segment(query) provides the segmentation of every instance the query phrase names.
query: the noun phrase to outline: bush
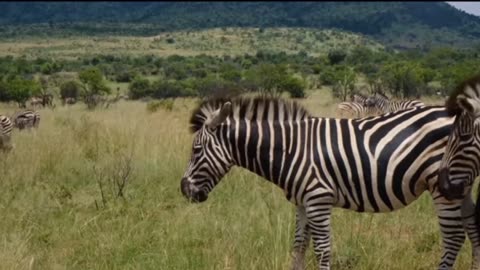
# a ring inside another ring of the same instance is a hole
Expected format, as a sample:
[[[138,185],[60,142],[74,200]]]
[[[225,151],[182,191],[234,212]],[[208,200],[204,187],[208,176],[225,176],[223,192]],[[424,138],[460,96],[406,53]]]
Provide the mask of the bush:
[[[76,81],[72,80],[65,82],[60,86],[60,95],[62,99],[67,98],[73,98],[77,99],[79,95],[81,89],[81,85]]]
[[[133,99],[137,99],[151,95],[151,85],[148,79],[137,77],[130,83],[129,88],[129,96]]]
[[[301,79],[294,77],[288,77],[282,82],[280,86],[282,90],[288,92],[292,98],[304,98],[305,96],[305,84]]]

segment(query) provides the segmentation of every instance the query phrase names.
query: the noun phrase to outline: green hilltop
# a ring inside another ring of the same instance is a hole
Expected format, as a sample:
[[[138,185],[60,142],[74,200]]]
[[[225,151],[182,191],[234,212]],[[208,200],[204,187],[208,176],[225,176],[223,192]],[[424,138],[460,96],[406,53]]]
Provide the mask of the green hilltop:
[[[0,35],[9,37],[21,33],[32,35],[66,32],[73,34],[111,34],[134,35],[154,35],[160,32],[184,30],[193,30],[224,27],[299,27],[304,28],[337,29],[366,35],[394,48],[420,48],[434,46],[455,46],[468,47],[477,44],[477,40],[480,36],[480,18],[461,11],[444,2],[89,2],[1,2],[0,8],[3,12],[0,21],[1,28]],[[42,31],[18,31],[33,26],[46,28]]]

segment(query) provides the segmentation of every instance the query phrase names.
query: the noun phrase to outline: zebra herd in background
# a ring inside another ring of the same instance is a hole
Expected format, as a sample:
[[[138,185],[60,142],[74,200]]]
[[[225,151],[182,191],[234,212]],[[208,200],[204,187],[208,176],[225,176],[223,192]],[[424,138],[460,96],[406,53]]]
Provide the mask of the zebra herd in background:
[[[40,121],[40,115],[38,111],[30,110],[26,110],[14,113],[11,117],[4,115],[0,115],[0,150],[11,150],[12,146],[10,142],[11,140],[11,135],[13,128],[17,128],[20,130],[31,128],[38,128]]]
[[[381,93],[377,92],[372,96],[368,97],[361,94],[352,94],[351,101],[341,102],[337,107],[337,115],[342,118],[358,118],[383,114],[397,111],[414,107],[420,107],[425,105],[424,103],[418,100],[401,100],[399,101],[391,100],[385,95]]]

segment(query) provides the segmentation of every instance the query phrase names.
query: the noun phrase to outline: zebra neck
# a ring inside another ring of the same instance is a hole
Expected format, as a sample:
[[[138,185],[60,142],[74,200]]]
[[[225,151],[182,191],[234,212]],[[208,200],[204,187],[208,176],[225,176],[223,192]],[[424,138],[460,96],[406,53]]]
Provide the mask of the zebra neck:
[[[235,165],[245,168],[258,175],[276,184],[283,189],[284,188],[279,182],[280,177],[288,168],[288,164],[286,164],[287,156],[292,154],[287,151],[292,144],[293,137],[290,134],[294,122],[289,122],[249,121],[242,120],[233,122],[229,130],[230,151],[232,159]]]

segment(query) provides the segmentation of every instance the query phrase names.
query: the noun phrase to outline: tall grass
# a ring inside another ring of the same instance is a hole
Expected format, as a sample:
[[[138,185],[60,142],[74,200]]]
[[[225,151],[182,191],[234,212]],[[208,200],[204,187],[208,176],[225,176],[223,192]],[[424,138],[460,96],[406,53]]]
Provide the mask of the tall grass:
[[[188,131],[188,118],[196,101],[192,100],[176,100],[171,111],[160,108],[155,112],[147,112],[146,103],[120,101],[107,110],[86,111],[81,105],[40,110],[42,119],[38,130],[13,133],[15,148],[10,154],[0,156],[0,269],[239,269],[289,269],[291,261],[290,253],[293,240],[295,207],[286,201],[281,190],[243,169],[235,168],[228,174],[210,195],[209,200],[202,204],[190,204],[182,196],[179,188],[180,180],[189,159],[192,136]],[[333,210],[333,269],[435,269],[440,257],[441,247],[438,223],[429,194],[424,194],[418,201],[402,210],[387,214],[361,214],[339,209]],[[322,91],[316,91],[303,104],[316,115],[333,116],[335,105],[329,95]],[[469,242],[459,256],[456,269],[467,269],[471,260]],[[128,163],[132,169],[126,180],[123,196],[119,196],[117,181]],[[313,253],[310,249],[307,258],[308,269],[316,269]],[[0,107],[0,112],[12,110],[8,107]]]

